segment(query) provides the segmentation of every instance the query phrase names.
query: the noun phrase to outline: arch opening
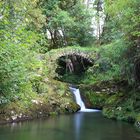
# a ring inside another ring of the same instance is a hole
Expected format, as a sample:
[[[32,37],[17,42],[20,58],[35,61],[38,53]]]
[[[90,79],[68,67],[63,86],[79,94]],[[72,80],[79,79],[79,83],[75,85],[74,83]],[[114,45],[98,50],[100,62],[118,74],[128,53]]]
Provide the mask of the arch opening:
[[[62,56],[57,59],[57,63],[58,67],[57,67],[55,72],[58,74],[58,79],[66,82],[72,82],[78,79],[79,81],[81,77],[85,75],[84,74],[88,69],[89,67],[93,66],[94,62],[88,58],[83,57],[83,56],[72,54],[70,55],[68,55]]]

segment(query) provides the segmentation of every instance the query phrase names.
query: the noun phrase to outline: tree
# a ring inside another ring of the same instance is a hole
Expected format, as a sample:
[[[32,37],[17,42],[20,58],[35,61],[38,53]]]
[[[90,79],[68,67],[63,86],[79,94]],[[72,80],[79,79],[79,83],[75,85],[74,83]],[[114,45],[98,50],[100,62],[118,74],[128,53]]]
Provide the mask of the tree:
[[[125,41],[126,44],[127,42],[127,46],[129,46],[123,55],[122,58],[125,58],[126,62],[126,66],[124,63],[123,65],[125,73],[126,76],[127,74],[127,79],[133,83],[134,83],[134,74],[136,78],[140,76],[135,73],[139,73],[136,71],[139,70],[137,66],[140,64],[140,58],[139,54],[140,50],[139,48],[140,38],[140,25],[139,27],[140,19],[140,15],[139,11],[140,5],[139,0],[132,0],[134,1],[128,0],[105,0],[105,11],[109,18],[108,23],[112,25],[112,29],[110,28],[113,32],[109,32],[112,33],[114,33],[114,31],[117,32],[113,35],[116,35],[116,39],[121,39]],[[105,35],[105,32],[104,33]]]
[[[99,41],[99,45],[100,43],[100,38],[102,31],[102,27],[101,22],[104,22],[104,13],[103,0],[95,0],[93,4],[93,7],[96,12],[95,17],[95,18],[97,22],[97,26],[96,24],[97,28],[97,32],[96,30],[97,34],[97,38]]]
[[[139,19],[140,15],[139,10],[140,5],[139,0],[133,0],[135,1],[127,0],[114,0],[116,1],[110,0],[105,0],[106,7],[106,11],[107,13],[110,17],[115,18],[119,25],[118,27],[119,29],[127,40],[135,42],[136,46],[138,46],[138,44],[140,36],[140,27],[139,29],[140,17]]]
[[[32,11],[32,7],[29,8],[28,5],[30,1],[26,0],[22,1],[16,0],[6,0],[4,1],[0,1],[1,16],[0,23],[0,98],[5,97],[11,99],[14,97],[17,97],[17,95],[25,94],[29,93],[33,90],[32,89],[30,85],[30,74],[34,71],[37,65],[37,61],[34,56],[35,51],[33,51],[36,46],[38,46],[37,40],[39,39],[37,35],[35,30],[34,32],[28,28],[30,25],[32,21],[29,14],[27,14],[31,9]]]
[[[51,39],[50,40],[50,48],[56,48],[63,47],[65,46],[78,44],[82,46],[89,44],[90,42],[93,38],[93,30],[91,26],[91,14],[81,2],[77,0],[62,0],[64,1],[56,0],[50,0],[44,1],[42,0],[40,3],[40,7],[41,7],[43,12],[46,17],[46,25],[44,26],[44,30],[43,30],[45,34],[47,33],[49,34],[47,38]]]

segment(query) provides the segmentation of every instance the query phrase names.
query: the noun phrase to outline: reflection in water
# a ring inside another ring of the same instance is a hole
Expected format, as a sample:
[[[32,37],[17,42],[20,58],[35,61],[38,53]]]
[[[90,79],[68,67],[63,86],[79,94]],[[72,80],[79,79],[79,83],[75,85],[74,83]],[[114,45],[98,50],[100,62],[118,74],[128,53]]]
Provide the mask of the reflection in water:
[[[82,121],[83,117],[84,114],[82,113],[81,112],[79,116],[78,112],[75,116],[74,114],[74,122],[75,128],[74,126],[75,130],[75,140],[80,140],[80,131],[83,119]]]
[[[66,115],[58,116],[53,118],[49,118],[45,120],[36,120],[28,122],[19,123],[0,126],[0,140],[140,140],[140,134],[136,133],[134,129],[130,124],[122,122],[113,121],[102,117],[101,113],[97,112],[93,113],[94,112],[87,113],[82,112],[71,115]]]

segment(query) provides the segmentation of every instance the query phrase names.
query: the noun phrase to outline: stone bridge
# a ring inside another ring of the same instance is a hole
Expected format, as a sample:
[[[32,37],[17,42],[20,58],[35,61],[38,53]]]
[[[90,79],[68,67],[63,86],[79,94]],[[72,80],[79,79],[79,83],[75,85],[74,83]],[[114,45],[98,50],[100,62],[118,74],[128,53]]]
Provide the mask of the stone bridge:
[[[89,48],[87,49],[88,48],[76,47],[69,47],[65,48],[55,49],[50,51],[45,55],[45,59],[48,73],[53,77],[56,77],[57,75],[56,70],[58,66],[59,68],[58,64],[58,60],[62,57],[73,56],[77,56],[85,60],[90,63],[94,63],[94,62],[97,58],[97,53],[93,50]]]

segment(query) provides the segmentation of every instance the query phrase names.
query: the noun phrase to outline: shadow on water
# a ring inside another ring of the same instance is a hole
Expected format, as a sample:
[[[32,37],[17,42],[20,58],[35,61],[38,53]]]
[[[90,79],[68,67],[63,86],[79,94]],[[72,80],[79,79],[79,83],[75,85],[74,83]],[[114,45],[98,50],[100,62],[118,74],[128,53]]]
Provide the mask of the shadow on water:
[[[134,129],[130,124],[118,121],[114,121],[107,119],[102,116],[100,112],[85,112],[87,113],[81,112],[71,115],[64,115],[46,119],[42,120],[36,120],[28,122],[11,124],[0,126],[0,140],[140,140],[140,134],[136,133]]]

